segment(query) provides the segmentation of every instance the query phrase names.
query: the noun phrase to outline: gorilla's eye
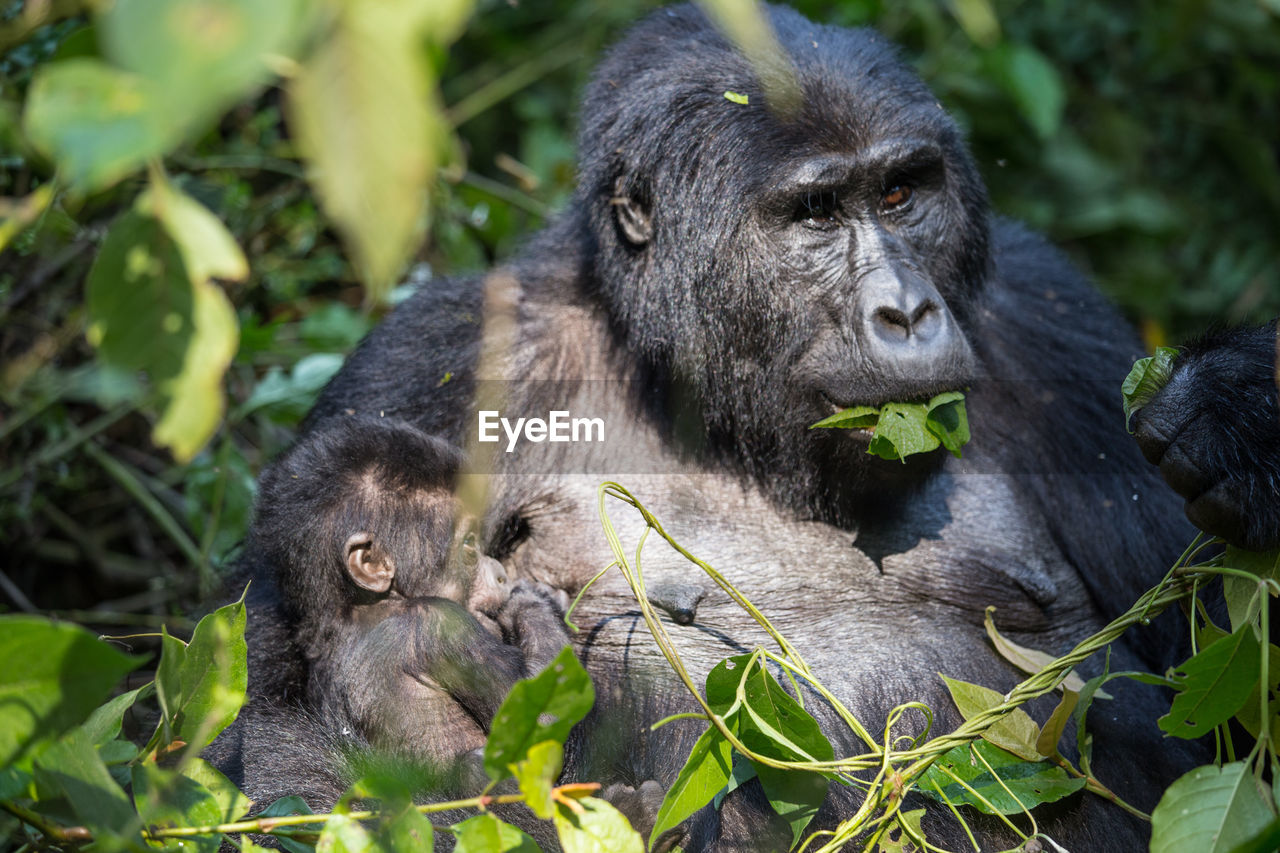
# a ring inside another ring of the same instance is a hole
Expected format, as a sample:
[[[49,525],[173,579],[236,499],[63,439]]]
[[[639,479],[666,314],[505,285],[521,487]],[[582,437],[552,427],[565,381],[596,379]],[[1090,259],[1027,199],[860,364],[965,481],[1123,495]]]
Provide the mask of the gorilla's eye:
[[[795,214],[795,220],[808,225],[818,227],[829,227],[835,225],[838,221],[840,210],[837,193],[833,190],[807,191],[801,198]]]
[[[890,187],[882,194],[881,203],[883,209],[888,210],[892,210],[903,207],[913,198],[913,189],[910,185],[904,184],[895,184]]]

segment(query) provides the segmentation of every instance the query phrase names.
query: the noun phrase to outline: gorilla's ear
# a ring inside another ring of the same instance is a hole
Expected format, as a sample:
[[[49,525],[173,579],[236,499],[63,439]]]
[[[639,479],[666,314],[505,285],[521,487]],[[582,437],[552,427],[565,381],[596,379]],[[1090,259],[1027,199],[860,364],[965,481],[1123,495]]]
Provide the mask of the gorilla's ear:
[[[371,534],[362,531],[353,534],[347,539],[345,547],[346,566],[351,579],[361,588],[377,593],[383,593],[389,591],[395,572],[393,562],[383,548],[373,548],[373,538]]]
[[[614,196],[609,200],[613,209],[615,222],[624,238],[629,244],[637,248],[646,245],[652,237],[651,205],[647,193],[628,190],[626,178],[619,177],[615,184]]]

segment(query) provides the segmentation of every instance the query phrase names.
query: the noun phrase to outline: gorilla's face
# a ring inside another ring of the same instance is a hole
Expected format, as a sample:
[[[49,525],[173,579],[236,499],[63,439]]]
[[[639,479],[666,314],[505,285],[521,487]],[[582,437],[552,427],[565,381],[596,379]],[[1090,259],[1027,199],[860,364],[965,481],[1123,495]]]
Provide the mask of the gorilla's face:
[[[963,389],[972,379],[973,355],[950,303],[957,300],[957,287],[948,279],[951,265],[942,255],[947,224],[953,213],[948,202],[946,157],[936,139],[881,137],[871,149],[814,155],[790,162],[758,197],[756,223],[771,252],[775,299],[788,303],[791,310],[770,320],[790,327],[800,350],[789,363],[776,365],[779,377],[791,389],[795,420],[808,422],[854,405],[878,406],[891,401],[923,401],[943,391]],[[836,436],[865,446],[871,435],[864,430],[839,431]]]
[[[830,516],[914,482],[936,468],[941,452],[901,464],[865,453],[870,434],[855,430],[810,430],[808,425],[847,406],[921,400],[970,385],[976,364],[965,332],[988,269],[985,191],[955,127],[925,87],[873,33],[822,28],[786,10],[772,10],[774,27],[791,60],[803,98],[799,109],[783,117],[769,108],[748,64],[690,8],[651,19],[652,41],[634,37],[603,64],[584,110],[582,181],[599,246],[598,274],[604,298],[631,350],[690,391],[710,443],[791,503]],[[613,65],[626,69],[626,86],[618,87]],[[726,92],[748,93],[746,105],[726,97]]]

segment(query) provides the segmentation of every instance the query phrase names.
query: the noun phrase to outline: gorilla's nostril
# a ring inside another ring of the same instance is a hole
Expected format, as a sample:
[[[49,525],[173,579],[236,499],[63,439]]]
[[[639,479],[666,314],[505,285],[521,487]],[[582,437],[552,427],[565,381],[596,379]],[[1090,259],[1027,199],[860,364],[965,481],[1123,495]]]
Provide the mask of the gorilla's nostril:
[[[883,306],[876,309],[873,316],[877,326],[882,332],[904,340],[910,336],[912,323],[910,318],[902,311],[896,308],[888,306]]]

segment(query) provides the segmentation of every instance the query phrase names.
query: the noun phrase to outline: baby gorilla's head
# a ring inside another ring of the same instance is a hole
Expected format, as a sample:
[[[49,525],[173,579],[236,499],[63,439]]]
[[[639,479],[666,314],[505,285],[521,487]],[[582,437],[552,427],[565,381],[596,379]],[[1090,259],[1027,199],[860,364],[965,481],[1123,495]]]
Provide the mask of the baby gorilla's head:
[[[456,448],[403,422],[381,418],[340,417],[309,434],[269,466],[261,477],[256,519],[250,535],[250,548],[274,569],[282,600],[290,614],[300,622],[314,624],[338,618],[356,605],[432,597],[452,599],[481,616],[493,615],[505,601],[509,585],[500,563],[482,554],[478,520],[464,511],[453,491],[462,456]]]

